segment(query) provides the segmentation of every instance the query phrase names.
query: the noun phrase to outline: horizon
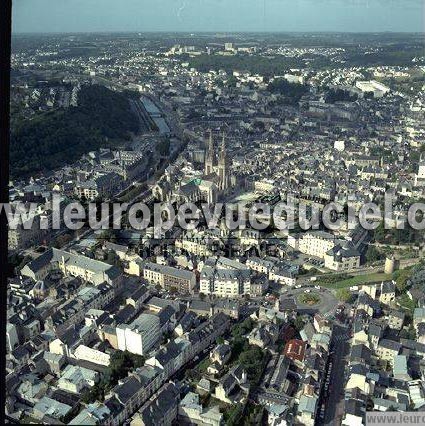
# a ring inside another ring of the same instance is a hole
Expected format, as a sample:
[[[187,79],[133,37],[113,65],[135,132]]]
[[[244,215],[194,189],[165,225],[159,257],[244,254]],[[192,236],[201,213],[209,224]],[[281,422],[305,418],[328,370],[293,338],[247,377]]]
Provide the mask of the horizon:
[[[299,0],[293,1],[285,0],[122,0],[118,5],[111,0],[70,0],[66,2],[54,0],[16,0],[13,5],[13,34],[46,34],[138,32],[167,33],[214,33],[218,32],[233,33],[307,33],[421,33],[425,27],[424,6],[421,0]]]
[[[60,32],[56,31],[48,32],[27,32],[23,31],[13,32],[11,36],[22,35],[70,35],[93,34],[102,34],[106,35],[111,34],[183,34],[192,36],[203,35],[228,36],[226,35],[246,35],[244,34],[258,35],[267,34],[265,35],[280,34],[317,34],[321,35],[332,34],[360,34],[381,35],[385,34],[420,35],[425,35],[425,33],[421,31],[393,31],[389,30],[385,31],[321,31],[276,31],[272,30],[268,31],[231,31],[227,32],[221,31],[197,31],[195,32],[179,30],[172,31],[162,30],[146,30],[142,31],[134,30],[130,31],[122,30],[117,30],[103,31],[100,30],[96,31],[68,31]]]

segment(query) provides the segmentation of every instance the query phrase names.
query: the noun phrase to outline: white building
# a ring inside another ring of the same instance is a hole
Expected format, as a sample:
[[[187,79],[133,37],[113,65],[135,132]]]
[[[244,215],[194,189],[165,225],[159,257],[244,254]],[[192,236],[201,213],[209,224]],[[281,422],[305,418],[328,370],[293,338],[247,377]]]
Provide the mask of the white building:
[[[110,355],[100,351],[91,348],[84,345],[80,345],[75,349],[74,355],[77,359],[82,360],[88,361],[100,365],[109,366],[110,362]]]
[[[425,187],[425,156],[422,156],[420,161],[417,174],[415,176],[415,186],[424,185]]]
[[[77,366],[72,365],[68,365],[64,370],[57,384],[58,388],[74,393],[81,393],[81,391],[87,388],[94,386],[97,382],[100,374],[95,371],[85,368]]]
[[[300,252],[309,256],[315,256],[323,259],[325,255],[329,250],[333,249],[336,244],[336,238],[332,234],[320,231],[319,231],[305,233],[299,240],[298,245],[298,249]]]
[[[148,353],[160,339],[160,320],[158,316],[149,314],[142,314],[131,323],[119,325],[116,329],[118,345],[118,349],[122,351],[126,350],[133,354],[144,355]]]
[[[7,323],[6,337],[7,341],[7,346],[9,351],[13,351],[13,349],[19,345],[19,340],[17,332],[17,329],[15,325],[11,323]]]
[[[379,98],[384,96],[384,95],[390,91],[390,89],[386,86],[374,80],[370,80],[372,81],[358,81],[356,82],[356,86],[361,92],[366,93],[373,93],[374,98]]]
[[[251,282],[249,274],[244,273],[239,270],[231,270],[217,269],[206,266],[202,270],[200,282],[200,292],[204,294],[214,294],[221,297],[236,297],[251,293],[250,292],[250,288]]]
[[[343,152],[345,149],[345,141],[343,140],[339,140],[334,142],[334,149],[338,151]]]
[[[219,426],[223,423],[222,419],[223,415],[219,410],[217,405],[209,409],[204,409],[201,404],[199,400],[199,395],[190,391],[182,400],[179,405],[178,412],[179,416],[186,420],[188,423],[204,425]]]
[[[204,294],[213,294],[222,297],[238,297],[246,294],[250,294],[251,286],[251,278],[249,268],[245,265],[235,261],[220,257],[214,265],[214,261],[210,259],[201,271],[200,282],[200,292]]]

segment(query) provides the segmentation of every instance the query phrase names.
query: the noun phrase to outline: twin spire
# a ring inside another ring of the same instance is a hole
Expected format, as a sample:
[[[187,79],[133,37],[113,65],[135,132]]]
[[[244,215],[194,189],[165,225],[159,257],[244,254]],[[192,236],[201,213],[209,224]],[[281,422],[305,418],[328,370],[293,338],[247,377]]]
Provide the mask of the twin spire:
[[[207,151],[205,157],[207,159],[214,159],[215,157],[215,149],[212,130],[210,128],[209,135],[209,141]],[[224,131],[223,130],[222,136],[222,140],[220,148],[219,157],[219,162],[222,161],[226,161],[227,159],[226,146],[226,136]]]
[[[212,130],[210,130],[209,135],[209,140],[207,149],[205,155],[205,175],[208,175],[214,173],[215,166],[218,165],[219,170],[218,174],[222,176],[220,177],[224,180],[224,176],[228,174],[228,162],[226,148],[226,136],[224,131],[222,135],[222,140],[219,153],[216,155],[214,143]],[[216,162],[218,156],[218,164]]]

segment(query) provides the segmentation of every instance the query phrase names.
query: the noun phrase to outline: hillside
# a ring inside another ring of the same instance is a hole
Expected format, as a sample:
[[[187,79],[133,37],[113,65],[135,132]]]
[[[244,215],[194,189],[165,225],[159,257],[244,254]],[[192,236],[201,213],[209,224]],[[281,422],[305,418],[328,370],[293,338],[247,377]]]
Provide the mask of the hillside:
[[[123,94],[112,91],[102,86],[94,85],[92,86],[83,86],[79,94],[78,106],[62,109],[40,114],[31,120],[21,121],[12,129],[10,149],[10,158],[11,174],[13,178],[20,178],[46,170],[51,170],[76,161],[83,154],[101,147],[109,146],[117,141],[128,139],[130,132],[138,132],[138,120],[131,110],[128,100]]]

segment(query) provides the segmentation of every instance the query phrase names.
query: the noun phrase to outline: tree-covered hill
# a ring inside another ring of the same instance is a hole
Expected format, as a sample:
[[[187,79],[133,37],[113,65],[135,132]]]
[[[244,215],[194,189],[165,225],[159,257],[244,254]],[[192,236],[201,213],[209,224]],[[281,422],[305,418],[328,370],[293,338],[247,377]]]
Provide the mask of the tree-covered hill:
[[[129,139],[129,132],[138,132],[138,120],[132,111],[127,97],[120,93],[112,91],[102,86],[93,85],[82,87],[79,93],[78,106],[65,109],[60,109],[38,115],[33,119],[19,122],[12,130],[10,148],[10,158],[11,174],[13,178],[20,178],[46,170],[50,170],[75,161],[83,154],[111,144],[119,140]]]

